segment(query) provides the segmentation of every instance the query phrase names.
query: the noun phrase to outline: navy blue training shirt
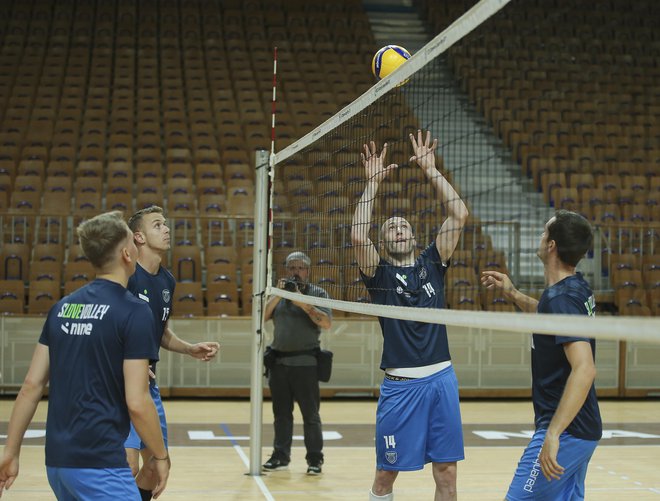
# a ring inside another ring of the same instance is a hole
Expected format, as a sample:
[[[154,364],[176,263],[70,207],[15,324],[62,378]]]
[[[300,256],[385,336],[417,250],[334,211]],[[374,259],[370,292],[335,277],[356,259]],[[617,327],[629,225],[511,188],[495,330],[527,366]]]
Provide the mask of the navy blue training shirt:
[[[361,272],[362,278],[370,295],[372,303],[376,304],[428,308],[445,308],[444,281],[446,268],[442,263],[434,241],[420,255],[412,266],[395,266],[381,258],[373,277],[368,277]],[[381,327],[384,339],[383,350],[380,368],[384,370],[388,368],[397,368],[420,367],[450,360],[446,328],[445,324],[436,324],[379,317]]]
[[[176,283],[175,279],[171,273],[164,267],[160,266],[157,274],[153,275],[147,271],[138,263],[136,266],[136,270],[129,280],[127,287],[130,292],[143,301],[147,303],[156,322],[155,341],[159,348],[168,320],[172,313],[172,300]],[[159,361],[158,353],[152,361],[151,369],[155,373],[155,362]],[[152,384],[155,380],[151,380]]]
[[[532,396],[535,413],[535,425],[538,430],[547,428],[558,406],[572,368],[564,352],[563,344],[578,341],[586,341],[591,345],[592,355],[595,361],[596,341],[590,338],[557,336],[533,334],[532,359]],[[564,279],[545,290],[540,299],[537,309],[538,313],[574,314],[594,316],[595,312],[595,300],[590,287],[581,274],[578,273]],[[594,385],[592,384],[584,404],[566,431],[575,437],[587,440],[599,440],[602,435],[602,423]]]
[[[129,432],[129,415],[126,403],[123,364],[126,359],[152,359],[158,352],[153,335],[144,335],[155,330],[154,321],[147,308],[120,284],[102,279],[97,279],[59,301],[49,313],[38,342],[49,347],[50,373],[49,400],[46,430],[46,465],[53,467],[88,468],[126,468],[127,464],[124,443]]]

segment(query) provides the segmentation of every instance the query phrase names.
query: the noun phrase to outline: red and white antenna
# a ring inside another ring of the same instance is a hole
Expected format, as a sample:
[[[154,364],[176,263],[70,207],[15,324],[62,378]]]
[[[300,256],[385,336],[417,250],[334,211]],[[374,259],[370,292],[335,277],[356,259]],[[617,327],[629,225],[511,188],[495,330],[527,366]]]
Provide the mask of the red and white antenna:
[[[276,96],[277,70],[277,47],[274,47],[274,54],[273,77],[272,104],[271,132],[271,155],[275,155],[275,134],[276,112],[276,102],[277,94]]]

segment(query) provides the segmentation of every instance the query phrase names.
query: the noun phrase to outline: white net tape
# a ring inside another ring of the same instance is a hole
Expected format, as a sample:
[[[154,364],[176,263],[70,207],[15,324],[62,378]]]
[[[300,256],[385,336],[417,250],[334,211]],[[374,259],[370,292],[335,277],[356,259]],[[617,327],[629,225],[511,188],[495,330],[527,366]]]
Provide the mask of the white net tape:
[[[503,333],[516,332],[520,333],[557,334],[607,340],[619,340],[660,343],[660,319],[654,318],[598,316],[590,317],[571,315],[513,313],[505,312],[463,311],[440,309],[430,309],[376,305],[310,297],[272,288],[271,293],[287,299],[292,299],[318,306],[361,314],[432,323],[440,323],[461,327],[487,329]]]

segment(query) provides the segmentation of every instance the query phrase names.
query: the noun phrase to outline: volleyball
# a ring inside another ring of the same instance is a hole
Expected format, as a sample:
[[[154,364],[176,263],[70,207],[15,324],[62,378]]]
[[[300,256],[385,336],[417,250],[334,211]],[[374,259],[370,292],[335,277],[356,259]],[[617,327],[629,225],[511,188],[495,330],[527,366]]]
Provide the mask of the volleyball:
[[[412,56],[405,48],[395,45],[387,45],[376,52],[372,60],[372,71],[375,77],[379,80],[386,77],[395,70],[408,59]]]

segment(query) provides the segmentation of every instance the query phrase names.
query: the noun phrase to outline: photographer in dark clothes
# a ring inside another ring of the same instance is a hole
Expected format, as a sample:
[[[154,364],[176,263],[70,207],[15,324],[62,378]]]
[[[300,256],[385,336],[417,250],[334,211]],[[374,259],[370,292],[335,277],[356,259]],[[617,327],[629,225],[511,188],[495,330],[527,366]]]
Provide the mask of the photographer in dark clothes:
[[[331,310],[314,306],[293,300],[284,299],[273,295],[266,304],[264,316],[265,321],[272,319],[274,323],[274,338],[270,348],[276,359],[269,370],[268,381],[271,393],[274,418],[274,436],[273,452],[270,458],[263,466],[263,471],[274,471],[287,469],[290,461],[293,427],[293,414],[294,400],[299,406],[304,420],[304,440],[306,449],[307,475],[320,475],[323,462],[323,443],[321,421],[319,413],[320,399],[316,353],[320,345],[319,340],[321,329],[328,329],[331,325]],[[286,259],[287,276],[278,280],[278,288],[310,296],[328,298],[327,292],[320,287],[309,283],[310,258],[302,252],[293,252]]]

